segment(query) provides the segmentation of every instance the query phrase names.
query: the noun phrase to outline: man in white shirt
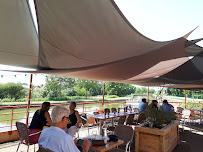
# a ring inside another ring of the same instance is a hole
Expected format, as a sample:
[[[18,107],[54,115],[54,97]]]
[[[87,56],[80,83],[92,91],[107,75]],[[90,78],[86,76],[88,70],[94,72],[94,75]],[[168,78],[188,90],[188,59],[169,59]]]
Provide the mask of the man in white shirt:
[[[52,117],[53,126],[52,126],[49,128],[43,130],[41,134],[38,142],[39,146],[41,146],[44,148],[49,149],[55,152],[80,152],[78,148],[76,146],[71,136],[64,131],[64,130],[66,127],[68,122],[69,110],[66,108],[62,106],[57,106],[52,110],[51,119]],[[87,140],[85,140],[83,146],[83,152],[88,152],[90,146],[90,142]]]

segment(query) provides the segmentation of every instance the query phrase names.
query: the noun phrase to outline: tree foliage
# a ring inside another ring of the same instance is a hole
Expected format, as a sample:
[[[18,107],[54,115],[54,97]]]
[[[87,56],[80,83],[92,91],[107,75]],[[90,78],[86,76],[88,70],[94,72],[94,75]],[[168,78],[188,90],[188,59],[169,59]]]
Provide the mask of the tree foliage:
[[[166,94],[169,95],[183,97],[185,96],[185,93],[183,89],[179,89],[169,88],[166,90]],[[203,99],[203,95],[202,91],[187,90],[186,89],[186,93],[187,97],[192,98],[192,97],[196,98]]]
[[[97,95],[101,94],[101,90],[102,84],[100,82],[87,80],[78,80],[77,83],[79,88],[81,89],[85,89],[85,95],[87,99],[87,96],[93,95]]]
[[[49,98],[56,97],[61,98],[63,92],[66,92],[67,88],[69,88],[73,87],[75,83],[75,79],[69,78],[59,77],[51,76],[47,76],[46,81],[45,87],[44,88],[43,97],[47,97],[45,96],[51,97]]]
[[[142,88],[137,88],[135,92],[135,94],[147,94],[148,91],[146,87],[140,87]],[[149,89],[149,94],[154,94],[155,92],[155,90],[153,89]]]
[[[5,84],[0,84],[0,99],[8,98],[16,100],[22,98],[24,98],[26,95],[26,90],[20,83],[14,84],[16,83],[9,83]]]
[[[105,91],[106,91],[108,95],[112,95],[123,96],[130,95],[131,93],[135,93],[136,87],[133,86],[129,84],[118,83],[112,82],[107,82],[106,84]]]

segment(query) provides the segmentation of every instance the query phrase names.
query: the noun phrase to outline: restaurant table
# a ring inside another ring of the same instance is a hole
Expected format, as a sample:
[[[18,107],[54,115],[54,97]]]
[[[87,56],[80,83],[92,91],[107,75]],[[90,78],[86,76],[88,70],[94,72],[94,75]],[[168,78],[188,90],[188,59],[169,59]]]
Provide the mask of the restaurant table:
[[[119,140],[116,142],[109,142],[104,146],[92,146],[91,145],[90,150],[97,152],[105,152],[118,146],[123,144],[125,142],[123,140]]]
[[[137,112],[122,112],[118,113],[114,113],[116,114],[112,113],[108,114],[110,115],[106,114],[107,115],[103,114],[92,115],[88,116],[91,118],[98,119],[100,122],[100,135],[102,135],[102,127],[103,121],[105,121],[111,119],[112,119],[112,124],[113,122],[113,118],[115,118],[123,116],[127,116],[131,114],[140,114]]]
[[[202,114],[203,110],[201,109],[189,109],[187,110],[195,111],[199,111],[200,113],[200,120],[199,124],[202,124]]]
[[[97,152],[105,152],[118,146],[123,144],[124,142],[123,140],[119,140],[116,142],[110,142],[106,141],[110,138],[107,137],[102,138],[105,140],[103,141],[107,144],[104,146],[90,146],[90,149],[89,150]],[[91,135],[83,138],[84,139],[90,139],[94,138],[99,140],[100,139],[103,137],[100,135]]]

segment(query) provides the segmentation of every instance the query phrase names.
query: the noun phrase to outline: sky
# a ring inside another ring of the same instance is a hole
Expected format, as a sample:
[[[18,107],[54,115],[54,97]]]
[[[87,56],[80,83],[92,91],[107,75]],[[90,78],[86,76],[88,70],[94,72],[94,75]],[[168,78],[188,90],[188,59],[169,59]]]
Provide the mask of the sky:
[[[115,0],[118,6],[130,23],[141,33],[147,37],[154,40],[159,41],[166,41],[178,38],[186,34],[195,28],[198,27],[188,38],[189,40],[194,39],[203,38],[203,20],[202,16],[203,12],[202,5],[203,7],[203,0],[167,0],[169,1],[160,0]],[[14,82],[29,83],[30,75],[21,74],[17,73],[5,72],[0,71],[0,83]],[[39,74],[33,76],[33,83],[36,85],[45,84],[45,75]],[[6,70],[11,69],[17,69],[16,67],[12,67],[3,65],[0,65],[0,69]],[[35,8],[33,4],[33,0],[29,0],[31,9],[34,14]],[[203,47],[203,42],[196,43]],[[36,18],[34,15],[34,21],[36,25]]]

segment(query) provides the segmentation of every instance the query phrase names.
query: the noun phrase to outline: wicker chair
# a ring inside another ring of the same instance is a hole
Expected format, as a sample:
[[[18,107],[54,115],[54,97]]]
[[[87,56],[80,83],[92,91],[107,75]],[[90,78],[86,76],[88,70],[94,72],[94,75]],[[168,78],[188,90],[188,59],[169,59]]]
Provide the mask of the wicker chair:
[[[184,127],[186,124],[185,123],[187,119],[189,121],[189,125],[190,126],[191,120],[195,120],[195,117],[194,112],[193,114],[190,110],[184,109],[182,112],[183,121],[182,126],[184,132]],[[191,127],[188,127],[190,128],[191,131]]]
[[[134,120],[134,114],[130,114],[127,118],[126,121],[126,125],[135,125],[136,123]]]
[[[84,113],[80,114],[80,116],[82,121],[82,125],[83,127],[87,127],[88,129],[88,136],[89,134],[89,124],[87,119],[87,115]],[[78,136],[79,136],[79,135],[78,134]]]
[[[139,113],[139,109],[137,108],[133,108],[133,111]]]
[[[143,114],[145,113],[140,113],[138,117],[137,123],[142,123],[146,118],[147,117]]]
[[[97,125],[99,123],[99,119],[95,119],[97,118],[94,119],[96,123]],[[94,115],[98,115],[100,113],[98,112],[93,112]]]
[[[16,122],[16,126],[20,137],[20,141],[17,148],[17,152],[18,152],[18,150],[20,146],[20,144],[24,144],[28,146],[27,151],[29,151],[29,147],[30,145],[34,145],[34,152],[35,152],[35,144],[37,143],[30,143],[30,141],[29,137],[37,134],[41,133],[41,131],[30,135],[28,134],[28,130],[27,125],[24,125],[26,124],[20,122]]]
[[[105,108],[104,111],[105,114],[109,114],[110,113],[110,109],[109,108]]]
[[[103,125],[103,126],[105,129],[107,125],[110,124],[111,124],[111,120],[106,120]],[[105,108],[104,110],[104,114],[107,115],[111,114],[110,113],[110,109],[109,108]]]
[[[182,113],[184,109],[181,107],[177,107],[176,113],[177,112],[178,113]]]
[[[123,144],[117,148],[114,148],[108,151],[109,152],[130,152],[131,143],[132,143],[134,135],[134,129],[133,131],[132,127],[123,125],[120,125],[116,127],[114,131],[115,135],[119,138],[117,139],[120,139],[124,141],[124,144]],[[120,149],[123,147],[124,147],[124,149]]]
[[[116,114],[117,110],[114,106],[112,109],[111,107],[111,112],[114,113],[115,112]]]
[[[98,118],[97,120],[95,117],[95,122],[97,126],[98,124],[98,132],[99,130],[100,122]],[[93,112],[94,115],[98,115],[100,113],[98,112]]]
[[[121,116],[118,121],[118,125],[124,125],[124,124],[126,120],[126,116]],[[115,132],[114,131],[116,127],[112,126],[111,126],[106,129],[109,131]]]
[[[36,152],[54,152],[48,149],[46,149],[41,146],[39,146],[39,150]]]

